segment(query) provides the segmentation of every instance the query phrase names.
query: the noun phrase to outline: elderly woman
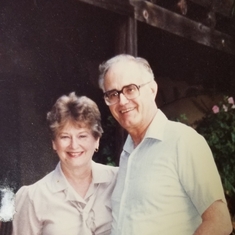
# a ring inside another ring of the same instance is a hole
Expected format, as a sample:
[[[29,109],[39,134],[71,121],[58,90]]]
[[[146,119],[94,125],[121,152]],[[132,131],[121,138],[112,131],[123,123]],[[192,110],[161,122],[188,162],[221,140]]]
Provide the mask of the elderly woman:
[[[78,98],[74,92],[67,96],[63,96],[58,99],[52,109],[47,115],[52,136],[52,143],[53,149],[57,152],[60,161],[54,171],[53,171],[37,182],[29,186],[24,186],[16,193],[16,212],[13,219],[13,235],[109,235],[112,221],[110,199],[116,180],[117,168],[96,163],[92,159],[94,152],[98,151],[100,138],[102,134],[101,119],[99,110],[96,104],[90,99],[84,96]]]

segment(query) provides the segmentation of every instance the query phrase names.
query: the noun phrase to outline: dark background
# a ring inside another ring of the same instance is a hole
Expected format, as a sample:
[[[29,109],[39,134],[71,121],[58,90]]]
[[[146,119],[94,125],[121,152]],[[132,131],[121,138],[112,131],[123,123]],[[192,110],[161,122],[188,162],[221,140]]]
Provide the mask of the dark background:
[[[24,184],[31,184],[55,168],[58,159],[51,149],[51,141],[47,132],[46,115],[58,97],[73,91],[78,95],[85,95],[96,101],[101,111],[105,134],[101,140],[101,148],[95,157],[96,161],[104,163],[110,162],[115,148],[115,141],[119,141],[115,133],[117,129],[113,123],[109,121],[109,111],[102,100],[102,92],[97,88],[98,65],[103,61],[115,55],[117,36],[116,31],[121,15],[106,10],[73,0],[1,0],[0,5],[0,181],[1,185],[13,187],[17,189]],[[172,84],[186,84],[189,88],[187,95],[193,95],[201,93],[223,93],[234,94],[234,56],[229,55],[178,37],[142,23],[138,23],[138,55],[148,59],[154,71],[156,79],[159,84],[159,92],[156,103],[161,107],[181,97],[181,88]],[[166,80],[172,82],[168,86]]]

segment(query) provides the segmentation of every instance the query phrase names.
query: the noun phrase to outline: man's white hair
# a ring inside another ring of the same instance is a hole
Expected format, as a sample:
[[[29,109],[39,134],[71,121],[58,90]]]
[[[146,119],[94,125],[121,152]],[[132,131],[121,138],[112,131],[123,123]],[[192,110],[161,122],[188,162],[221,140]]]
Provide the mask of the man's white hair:
[[[150,76],[147,76],[148,79],[154,80],[154,75],[152,70],[147,60],[143,58],[139,57],[135,57],[131,55],[125,54],[121,54],[116,56],[115,56],[99,65],[99,79],[98,83],[100,88],[104,91],[105,91],[104,86],[104,80],[105,76],[108,71],[113,65],[118,63],[121,62],[128,62],[132,61],[139,65],[141,65],[139,66],[145,70]],[[143,79],[144,79],[148,80],[144,77]]]

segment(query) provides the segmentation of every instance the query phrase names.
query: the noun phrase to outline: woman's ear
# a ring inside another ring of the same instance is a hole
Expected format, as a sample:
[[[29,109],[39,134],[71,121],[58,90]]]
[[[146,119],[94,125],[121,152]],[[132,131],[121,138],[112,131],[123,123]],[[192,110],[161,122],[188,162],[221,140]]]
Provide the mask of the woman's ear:
[[[96,148],[99,149],[100,138],[98,138],[96,142]]]
[[[52,146],[55,151],[57,150],[56,147],[55,143],[52,139]]]
[[[99,148],[99,143],[100,139],[99,137],[96,141],[95,148],[95,152],[98,152]]]

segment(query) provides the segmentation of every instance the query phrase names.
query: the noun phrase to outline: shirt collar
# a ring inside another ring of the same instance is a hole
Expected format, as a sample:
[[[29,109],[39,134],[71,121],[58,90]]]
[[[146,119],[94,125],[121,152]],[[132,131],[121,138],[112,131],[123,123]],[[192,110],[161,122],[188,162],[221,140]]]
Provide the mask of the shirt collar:
[[[164,132],[165,126],[168,120],[164,113],[159,109],[158,110],[152,121],[149,126],[143,139],[150,138],[156,139],[162,141],[163,139]],[[129,134],[123,148],[126,152],[132,152],[134,148],[134,144],[130,135]]]
[[[144,138],[151,138],[161,140],[163,140],[163,138],[165,126],[168,120],[164,113],[159,109],[158,110],[155,116],[149,126],[147,130]]]
[[[66,177],[65,177],[61,168],[61,163],[59,162],[56,167],[52,174],[51,182],[49,182],[51,190],[55,193],[56,192],[62,191],[68,188],[68,183]],[[92,183],[97,184],[102,183],[106,183],[111,182],[112,178],[111,174],[110,176],[110,172],[107,167],[107,166],[92,161],[92,173],[93,179]]]
[[[49,182],[51,190],[55,193],[56,192],[62,191],[68,188],[68,183],[65,177],[61,168],[61,163],[59,162],[56,167],[52,174],[52,177],[50,182]]]

